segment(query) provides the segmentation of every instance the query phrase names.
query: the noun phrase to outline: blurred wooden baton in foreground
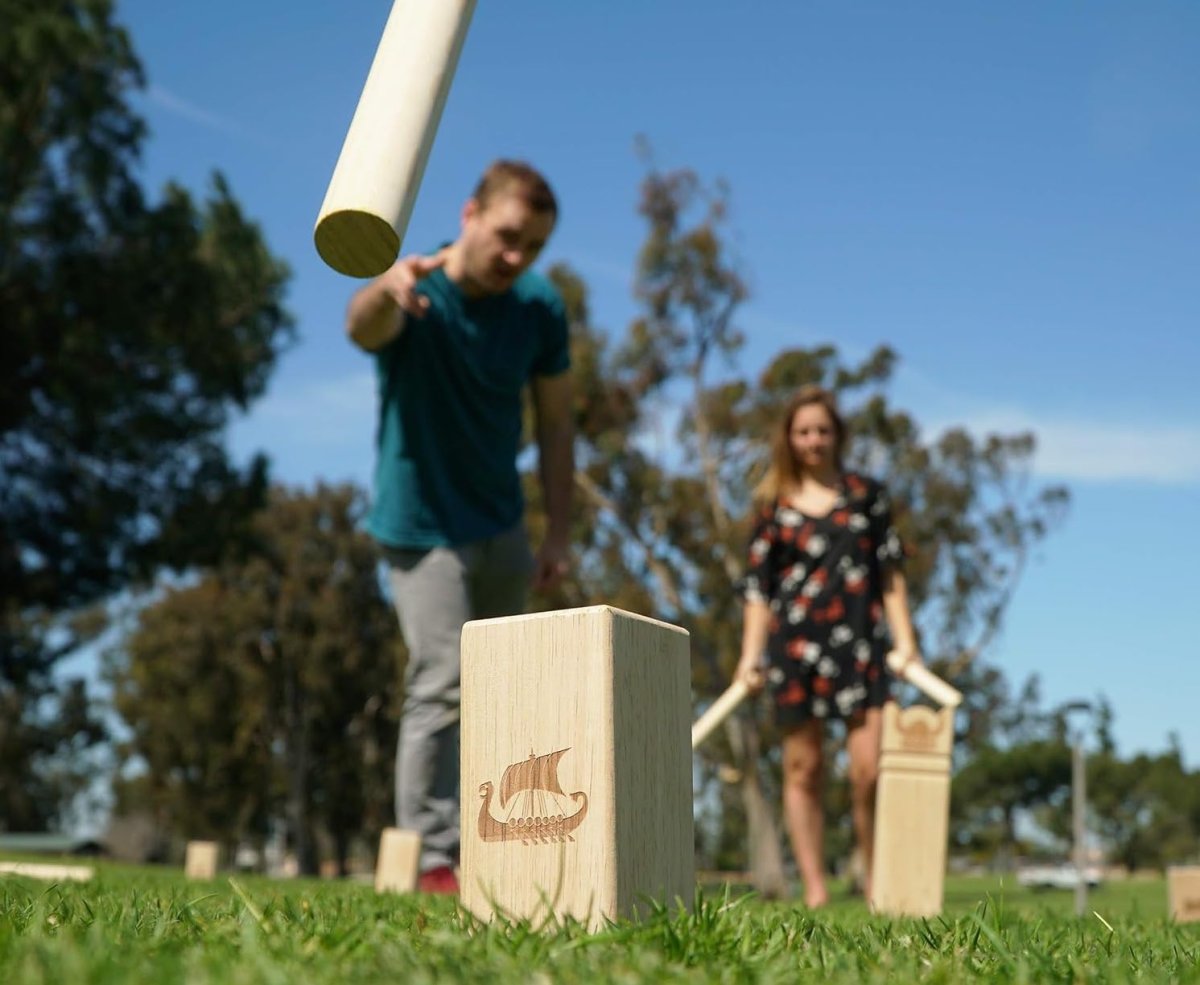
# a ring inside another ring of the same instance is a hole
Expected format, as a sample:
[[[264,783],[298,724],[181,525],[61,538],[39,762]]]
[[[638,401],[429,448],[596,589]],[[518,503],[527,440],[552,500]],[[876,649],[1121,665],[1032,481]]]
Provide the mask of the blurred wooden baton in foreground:
[[[692,749],[698,748],[711,734],[742,702],[748,696],[749,690],[742,680],[735,680],[710,706],[692,726],[691,735]]]
[[[315,229],[315,245],[322,259],[334,270],[353,277],[374,277],[386,271],[397,258],[477,0],[395,0],[332,176]]]

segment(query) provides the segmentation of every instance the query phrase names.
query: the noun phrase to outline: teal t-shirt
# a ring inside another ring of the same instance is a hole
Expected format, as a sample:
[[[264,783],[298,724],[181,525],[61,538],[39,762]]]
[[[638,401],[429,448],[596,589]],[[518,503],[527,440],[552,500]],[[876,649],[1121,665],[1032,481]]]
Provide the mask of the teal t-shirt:
[[[439,268],[422,281],[418,291],[429,299],[429,309],[423,318],[408,317],[398,338],[375,353],[379,405],[374,499],[366,527],[384,546],[418,548],[461,544],[495,535],[519,523],[525,508],[516,462],[522,428],[522,389],[533,376],[553,376],[569,369],[568,331],[562,300],[549,280],[529,270],[504,294],[470,300]]]

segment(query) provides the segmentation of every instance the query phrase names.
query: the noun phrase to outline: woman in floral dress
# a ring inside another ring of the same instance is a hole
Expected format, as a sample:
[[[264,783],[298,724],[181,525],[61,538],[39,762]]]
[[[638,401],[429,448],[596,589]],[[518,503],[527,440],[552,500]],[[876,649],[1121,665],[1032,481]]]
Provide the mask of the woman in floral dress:
[[[822,388],[806,387],[793,398],[774,431],[771,464],[755,491],[756,511],[742,591],[744,599],[743,641],[737,675],[754,693],[769,685],[782,735],[784,812],[808,907],[822,906],[828,899],[823,863],[823,733],[826,719],[839,719],[846,723],[854,828],[864,866],[865,888],[869,899],[882,706],[890,694],[885,660],[888,650],[897,650],[905,662],[919,660],[902,569],[903,549],[892,523],[888,492],[880,482],[842,469],[846,430],[832,394]]]

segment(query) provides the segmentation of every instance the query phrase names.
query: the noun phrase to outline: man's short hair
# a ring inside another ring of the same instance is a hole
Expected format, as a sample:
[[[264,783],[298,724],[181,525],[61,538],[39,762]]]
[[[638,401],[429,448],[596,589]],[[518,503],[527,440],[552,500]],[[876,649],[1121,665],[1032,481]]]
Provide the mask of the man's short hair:
[[[491,199],[501,193],[513,193],[518,195],[537,213],[552,213],[557,219],[558,211],[557,200],[549,184],[542,174],[524,161],[500,159],[493,162],[485,171],[479,181],[472,196],[481,208],[485,208]]]

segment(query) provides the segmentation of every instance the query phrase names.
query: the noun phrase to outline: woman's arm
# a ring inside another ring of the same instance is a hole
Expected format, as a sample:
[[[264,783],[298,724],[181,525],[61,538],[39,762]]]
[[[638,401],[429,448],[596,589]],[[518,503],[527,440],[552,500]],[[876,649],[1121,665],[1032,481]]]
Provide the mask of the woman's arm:
[[[905,664],[912,661],[923,662],[918,648],[908,601],[906,581],[901,570],[892,564],[885,564],[883,574],[882,600],[894,650],[903,656]]]
[[[735,674],[735,680],[742,680],[752,693],[760,691],[765,683],[763,664],[763,655],[767,644],[770,620],[770,609],[766,603],[756,600],[747,600],[743,607],[743,628],[741,654]]]

